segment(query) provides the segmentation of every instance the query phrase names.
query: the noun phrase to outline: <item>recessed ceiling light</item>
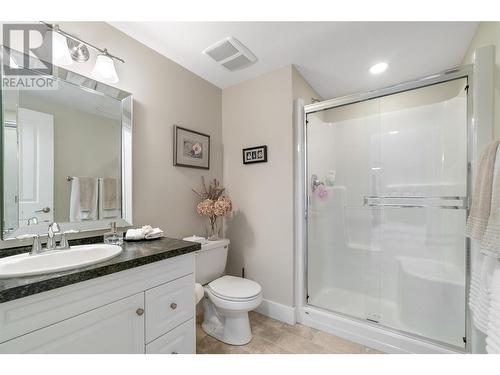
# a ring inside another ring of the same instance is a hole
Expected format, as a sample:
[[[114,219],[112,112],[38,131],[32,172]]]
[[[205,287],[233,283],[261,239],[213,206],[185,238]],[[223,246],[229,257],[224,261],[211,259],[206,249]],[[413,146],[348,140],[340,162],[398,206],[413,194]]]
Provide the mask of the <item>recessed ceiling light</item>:
[[[384,62],[380,62],[370,67],[369,72],[372,74],[379,74],[383,72],[388,68],[388,64]]]

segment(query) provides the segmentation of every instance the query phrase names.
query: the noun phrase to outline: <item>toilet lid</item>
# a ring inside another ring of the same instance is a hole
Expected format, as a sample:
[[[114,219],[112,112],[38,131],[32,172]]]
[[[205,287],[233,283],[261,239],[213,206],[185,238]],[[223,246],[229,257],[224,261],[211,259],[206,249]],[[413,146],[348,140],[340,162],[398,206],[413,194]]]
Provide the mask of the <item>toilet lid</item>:
[[[256,296],[261,293],[262,289],[260,285],[252,280],[231,276],[224,276],[209,283],[208,286],[211,292],[223,299],[248,299]]]

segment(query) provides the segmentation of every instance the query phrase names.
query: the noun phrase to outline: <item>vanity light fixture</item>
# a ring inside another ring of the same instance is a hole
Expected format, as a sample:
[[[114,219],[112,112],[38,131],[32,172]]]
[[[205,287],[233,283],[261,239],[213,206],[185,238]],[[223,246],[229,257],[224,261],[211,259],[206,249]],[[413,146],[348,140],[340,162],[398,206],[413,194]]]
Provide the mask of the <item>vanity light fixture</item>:
[[[383,72],[388,68],[388,64],[385,62],[379,62],[381,63],[374,64],[374,65],[370,67],[369,72],[372,74],[379,74]]]
[[[118,61],[125,64],[125,61],[119,57],[113,55],[108,52],[106,48],[102,49],[62,30],[59,26],[40,21],[44,25],[50,30],[45,35],[52,34],[53,51],[54,63],[61,65],[70,65],[72,61],[79,62],[85,62],[89,60],[90,56],[88,49],[89,47],[95,50],[99,53],[96,59],[96,62],[91,74],[97,79],[105,83],[117,83],[119,79],[114,62]]]

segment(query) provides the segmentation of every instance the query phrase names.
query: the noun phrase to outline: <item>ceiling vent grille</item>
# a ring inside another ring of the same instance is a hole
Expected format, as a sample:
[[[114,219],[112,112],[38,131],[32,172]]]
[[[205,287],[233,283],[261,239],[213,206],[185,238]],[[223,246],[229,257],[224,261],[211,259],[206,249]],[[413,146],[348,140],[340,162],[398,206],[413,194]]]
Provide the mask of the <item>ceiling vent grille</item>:
[[[229,71],[235,71],[252,65],[257,59],[255,55],[239,41],[232,37],[228,37],[212,45],[203,51],[203,53],[209,56]]]

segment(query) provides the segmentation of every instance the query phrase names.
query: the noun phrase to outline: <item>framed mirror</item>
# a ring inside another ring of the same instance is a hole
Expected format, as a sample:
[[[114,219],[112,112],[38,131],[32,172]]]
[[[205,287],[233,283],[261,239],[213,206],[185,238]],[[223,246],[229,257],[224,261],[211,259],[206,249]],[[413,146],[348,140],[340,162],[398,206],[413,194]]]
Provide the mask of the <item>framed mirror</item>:
[[[1,92],[1,123],[2,159],[1,188],[2,194],[1,227],[2,239],[21,239],[34,234],[46,234],[48,225],[52,222],[58,222],[63,230],[88,231],[108,228],[110,222],[116,221],[118,226],[127,226],[132,224],[132,96],[127,92],[59,67],[53,67],[54,87],[48,89],[4,88]],[[8,50],[10,57],[17,64],[23,64],[25,55],[13,50]],[[1,79],[5,77],[5,57],[2,62]],[[36,70],[32,70],[34,77],[38,74]]]

